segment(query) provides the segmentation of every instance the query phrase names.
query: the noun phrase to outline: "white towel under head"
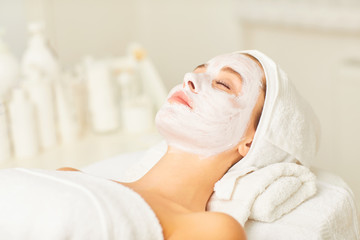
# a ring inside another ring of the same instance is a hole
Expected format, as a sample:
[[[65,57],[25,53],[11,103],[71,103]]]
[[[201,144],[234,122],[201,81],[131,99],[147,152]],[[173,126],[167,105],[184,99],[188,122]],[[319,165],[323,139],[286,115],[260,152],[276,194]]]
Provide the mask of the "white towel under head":
[[[217,197],[217,194],[213,194],[208,203],[207,208],[210,211],[218,211],[227,213],[235,218],[243,225],[249,219],[267,222],[271,222],[279,218],[292,210],[304,201],[315,194],[316,190],[315,175],[306,167],[293,163],[276,163],[247,174],[237,179],[233,193],[230,200],[225,200]]]

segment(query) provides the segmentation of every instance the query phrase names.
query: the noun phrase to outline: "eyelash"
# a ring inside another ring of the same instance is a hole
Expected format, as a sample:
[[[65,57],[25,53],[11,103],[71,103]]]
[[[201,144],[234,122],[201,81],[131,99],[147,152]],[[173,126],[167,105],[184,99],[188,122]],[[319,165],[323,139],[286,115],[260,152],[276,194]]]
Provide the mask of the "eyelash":
[[[221,81],[216,81],[216,84],[219,84],[223,86],[229,90],[231,90],[230,86],[227,84]]]

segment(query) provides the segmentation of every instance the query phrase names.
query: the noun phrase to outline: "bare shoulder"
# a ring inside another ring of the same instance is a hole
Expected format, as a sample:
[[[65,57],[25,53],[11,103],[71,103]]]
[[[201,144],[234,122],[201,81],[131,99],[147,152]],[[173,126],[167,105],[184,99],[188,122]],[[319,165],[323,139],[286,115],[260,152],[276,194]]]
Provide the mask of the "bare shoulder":
[[[216,212],[200,212],[189,214],[181,220],[180,227],[174,232],[170,238],[171,240],[182,239],[202,239],[215,240],[219,239],[224,240],[246,240],[246,236],[243,228],[240,223],[230,216],[224,213]]]
[[[80,171],[80,170],[70,167],[64,167],[56,169],[58,171]]]

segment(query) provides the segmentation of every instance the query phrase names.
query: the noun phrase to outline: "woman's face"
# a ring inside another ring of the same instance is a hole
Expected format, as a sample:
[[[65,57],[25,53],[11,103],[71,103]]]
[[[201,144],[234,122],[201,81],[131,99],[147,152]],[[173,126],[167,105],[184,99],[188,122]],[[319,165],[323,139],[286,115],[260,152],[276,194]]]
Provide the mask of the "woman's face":
[[[257,100],[261,86],[262,70],[254,61],[242,54],[235,53],[223,55],[213,58],[205,64],[198,66],[193,72],[185,74],[183,83],[174,87],[170,92],[167,101],[159,111],[156,117],[156,124],[160,132],[165,138],[169,145],[187,152],[194,153],[206,157],[211,156],[230,149],[238,144],[242,139],[247,129],[251,114]]]

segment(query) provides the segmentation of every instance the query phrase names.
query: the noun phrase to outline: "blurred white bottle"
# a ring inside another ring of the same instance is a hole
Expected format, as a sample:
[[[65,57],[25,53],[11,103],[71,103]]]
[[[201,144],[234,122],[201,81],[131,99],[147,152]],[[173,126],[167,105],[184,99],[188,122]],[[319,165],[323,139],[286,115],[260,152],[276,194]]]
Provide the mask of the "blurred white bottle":
[[[140,45],[136,43],[131,43],[128,48],[128,54],[134,58],[138,63],[137,70],[139,71],[139,75],[141,82],[142,90],[142,94],[149,96],[151,101],[154,103],[156,110],[160,109],[160,108],[164,103],[166,99],[167,95],[167,90],[160,76],[152,62],[146,55],[145,49]]]
[[[20,158],[27,158],[35,156],[38,152],[39,148],[37,130],[34,107],[27,97],[25,90],[20,88],[17,88],[12,91],[12,96],[11,100],[9,104],[10,124],[10,131],[12,138],[15,157]]]
[[[59,134],[62,143],[71,143],[79,139],[84,130],[84,118],[85,120],[84,111],[84,105],[85,101],[84,90],[84,82],[77,76],[69,72],[62,74],[61,81],[57,82],[55,87],[56,93],[56,99],[57,119]]]
[[[32,103],[34,104],[36,117],[38,123],[37,124],[39,127],[38,131],[39,137],[39,142],[42,149],[45,149],[53,146],[57,144],[56,127],[55,119],[54,98],[52,86],[52,82],[47,80],[39,74],[35,75],[36,71],[34,71],[30,77],[28,74],[28,80],[24,81],[24,85],[27,91],[29,97]]]
[[[152,104],[148,96],[144,95],[138,96],[135,100],[127,101],[122,102],[122,119],[124,131],[131,133],[144,133],[150,131],[153,127],[154,123],[153,108]]]
[[[11,155],[11,149],[8,125],[7,113],[6,108],[4,101],[0,98],[0,164],[5,162],[10,159]]]
[[[69,101],[67,100],[65,91],[64,86],[60,83],[55,84],[56,99],[57,119],[59,135],[60,137],[60,141],[63,143],[69,143],[73,142],[77,140],[79,136],[78,132],[78,128],[75,120],[71,110],[71,106],[69,105]]]
[[[44,34],[44,24],[40,22],[36,22],[29,24],[28,30],[29,29],[30,36],[27,47],[24,53],[22,60],[22,72],[25,78],[34,75],[34,71],[39,72],[48,80],[51,81],[55,80],[58,76],[60,69],[59,64],[54,52],[51,48]]]
[[[11,53],[4,42],[2,38],[3,32],[4,32],[1,28],[0,31],[0,97],[3,96],[1,97],[7,98],[8,93],[9,93],[11,88],[17,83],[19,76],[20,70],[18,62],[14,56]]]
[[[87,77],[86,75],[87,85],[88,101],[91,120],[93,130],[100,133],[105,132],[116,130],[119,126],[119,121],[118,110],[116,102],[116,93],[114,84],[112,80],[108,64],[104,61],[96,61],[89,59],[86,62],[86,67]]]
[[[125,101],[127,101],[135,99],[139,94],[139,93],[136,82],[137,80],[133,70],[129,69],[124,70],[119,73],[116,78],[119,89],[119,98],[120,102]]]

